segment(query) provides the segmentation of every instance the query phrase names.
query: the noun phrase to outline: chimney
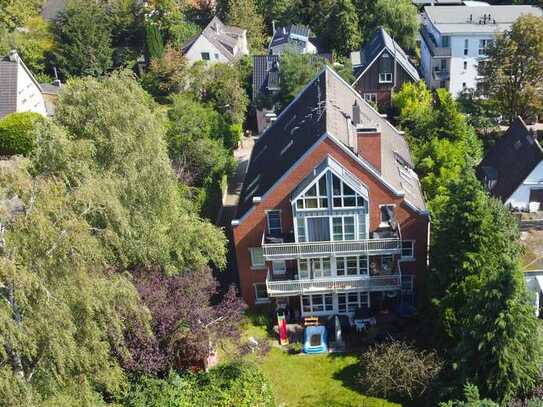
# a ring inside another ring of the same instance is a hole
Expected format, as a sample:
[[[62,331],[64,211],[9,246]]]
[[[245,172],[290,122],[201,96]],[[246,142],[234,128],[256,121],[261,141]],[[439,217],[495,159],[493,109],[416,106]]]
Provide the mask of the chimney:
[[[19,60],[19,56],[16,49],[12,49],[9,53],[9,60],[12,62],[18,62]]]
[[[357,127],[361,124],[361,112],[360,107],[357,102],[356,100],[352,108],[352,121],[356,128]]]
[[[375,128],[370,129],[366,128],[357,127],[357,154],[367,161],[381,173],[381,132]]]

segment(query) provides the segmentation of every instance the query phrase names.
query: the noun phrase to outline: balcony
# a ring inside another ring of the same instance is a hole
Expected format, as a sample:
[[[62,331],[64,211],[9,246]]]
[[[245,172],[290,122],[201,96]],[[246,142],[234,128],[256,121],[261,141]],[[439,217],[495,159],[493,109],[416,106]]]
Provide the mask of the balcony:
[[[450,73],[448,69],[446,70],[445,70],[438,68],[434,68],[432,72],[433,80],[440,81],[448,81],[450,78]]]
[[[332,293],[352,291],[390,291],[404,289],[408,286],[412,286],[412,276],[407,275],[403,276],[399,273],[384,275],[368,275],[346,276],[342,277],[336,276],[331,276],[312,279],[279,279],[269,271],[266,281],[267,292],[270,297],[275,297],[294,296],[319,293]]]
[[[432,35],[427,31],[425,27],[423,27],[419,30],[424,41],[428,47],[432,57],[451,57],[451,47],[439,47],[436,42]]]
[[[263,254],[266,261],[273,261],[317,257],[343,256],[356,255],[392,255],[401,253],[401,240],[397,237],[377,238],[359,240],[337,241],[299,242],[290,242],[286,241],[280,242],[281,239],[274,239],[276,242],[271,243],[264,235],[262,241]]]

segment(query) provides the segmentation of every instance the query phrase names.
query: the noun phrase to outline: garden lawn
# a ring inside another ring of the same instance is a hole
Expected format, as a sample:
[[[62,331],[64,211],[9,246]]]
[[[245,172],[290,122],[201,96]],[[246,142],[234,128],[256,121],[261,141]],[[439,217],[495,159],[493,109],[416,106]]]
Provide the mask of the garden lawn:
[[[257,360],[259,366],[272,384],[275,397],[278,406],[299,407],[317,406],[322,407],[391,407],[400,405],[380,399],[366,396],[360,393],[364,390],[357,385],[356,380],[358,369],[358,357],[354,355],[342,354],[312,355],[299,354],[291,355],[274,346],[266,356]]]

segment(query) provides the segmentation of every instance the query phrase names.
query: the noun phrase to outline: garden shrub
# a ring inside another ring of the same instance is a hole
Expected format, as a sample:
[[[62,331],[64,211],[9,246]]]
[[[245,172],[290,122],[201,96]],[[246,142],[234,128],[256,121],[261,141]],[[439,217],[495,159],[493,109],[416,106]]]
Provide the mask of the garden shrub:
[[[388,341],[373,346],[361,355],[361,370],[359,381],[367,392],[380,397],[404,400],[415,400],[421,397],[435,380],[444,365],[435,352],[419,351],[409,344],[401,341]]]
[[[37,122],[44,119],[40,114],[31,112],[23,112],[21,113],[13,113],[6,116],[0,120],[0,155],[6,156],[17,155],[28,155],[33,149],[35,142],[33,130]]]
[[[187,373],[180,375],[172,373],[164,380],[149,376],[141,376],[133,380],[123,402],[126,407],[269,407],[275,407],[271,388],[265,377],[254,364],[245,362],[231,362],[212,369],[207,373]]]

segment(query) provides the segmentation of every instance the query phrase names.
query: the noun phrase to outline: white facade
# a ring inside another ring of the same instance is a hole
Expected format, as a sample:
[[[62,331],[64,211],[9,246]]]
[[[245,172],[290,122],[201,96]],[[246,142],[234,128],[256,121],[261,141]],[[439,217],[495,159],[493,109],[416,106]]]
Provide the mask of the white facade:
[[[543,162],[540,162],[532,171],[529,175],[524,181],[513,193],[507,200],[505,203],[506,205],[516,209],[523,210],[528,210],[530,201],[530,191],[534,189],[543,189]]]
[[[17,112],[34,112],[46,116],[47,114],[45,102],[43,95],[39,86],[22,62],[19,59],[17,78]]]
[[[190,64],[192,64],[198,61],[203,61],[209,63],[229,63],[230,61],[226,56],[205,37],[202,34],[193,44],[190,48],[185,54],[185,57]],[[205,59],[206,55],[209,56],[209,59]]]
[[[485,48],[489,41],[495,40],[496,34],[509,29],[516,19],[524,14],[530,14],[541,15],[541,10],[536,7],[524,6],[477,6],[473,7],[461,6],[433,6],[425,8],[423,15],[423,25],[421,29],[421,69],[425,80],[430,88],[445,88],[450,91],[453,96],[457,96],[465,89],[476,89],[479,78],[478,73],[478,65],[485,56]]]

